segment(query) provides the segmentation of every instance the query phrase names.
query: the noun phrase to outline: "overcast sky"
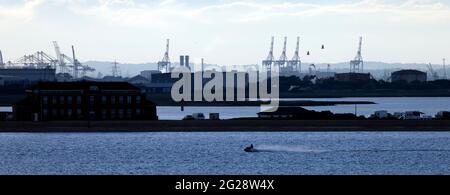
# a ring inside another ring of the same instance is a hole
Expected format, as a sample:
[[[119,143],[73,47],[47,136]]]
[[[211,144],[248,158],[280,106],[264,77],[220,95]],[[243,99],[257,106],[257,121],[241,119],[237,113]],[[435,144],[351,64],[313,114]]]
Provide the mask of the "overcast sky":
[[[358,36],[364,36],[363,56],[366,61],[440,63],[444,57],[450,59],[450,0],[309,0],[182,0],[0,0],[0,47],[6,60],[14,60],[25,54],[41,50],[54,55],[52,41],[58,41],[64,53],[70,53],[70,45],[76,45],[78,57],[81,61],[102,60],[137,63],[158,61],[162,58],[165,48],[165,39],[171,38],[171,59],[176,62],[180,54],[188,54],[197,60],[203,56],[207,62],[223,65],[260,63],[268,54],[271,36],[276,36],[275,51],[275,58],[281,54],[283,37],[288,35],[288,55],[290,59],[295,49],[296,36],[301,36],[301,57],[307,62],[337,62],[348,61],[356,55]],[[305,56],[307,50],[311,50],[311,56]],[[325,51],[320,49],[323,43],[326,47]]]

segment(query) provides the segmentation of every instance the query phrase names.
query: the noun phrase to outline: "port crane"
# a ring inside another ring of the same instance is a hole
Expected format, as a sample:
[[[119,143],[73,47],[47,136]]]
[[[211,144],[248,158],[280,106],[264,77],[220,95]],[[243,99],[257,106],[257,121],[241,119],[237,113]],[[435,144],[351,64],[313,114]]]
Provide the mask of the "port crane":
[[[75,79],[86,76],[87,72],[93,72],[96,70],[95,69],[87,65],[82,65],[84,64],[80,63],[75,54],[75,50],[74,46],[71,47],[72,51],[72,55],[71,57],[62,53],[58,44],[55,40],[53,44],[55,48],[56,58],[56,63],[60,68],[60,72],[64,74],[65,73],[69,73],[70,71],[72,75]]]
[[[15,61],[13,64],[19,65],[20,64],[26,67],[39,69],[50,68],[56,68],[57,63],[58,63],[56,59],[42,51],[38,51],[34,53],[29,55],[25,55]]]
[[[166,42],[166,50],[164,56],[162,60],[158,62],[158,70],[162,72],[166,72],[167,73],[171,71],[171,64],[169,54],[169,49],[170,39],[167,39]]]
[[[297,37],[297,40],[296,49],[293,56],[292,60],[288,61],[289,65],[290,68],[291,66],[292,71],[301,72],[301,59],[299,55],[299,51],[300,37]]]
[[[300,37],[297,37],[297,40],[296,49],[293,56],[291,60],[288,60],[287,53],[287,37],[284,37],[284,41],[282,53],[278,60],[275,60],[274,55],[274,38],[272,35],[269,53],[267,57],[262,61],[262,68],[266,70],[268,72],[273,71],[277,71],[287,73],[301,72],[301,59],[299,54],[300,46]]]
[[[73,44],[72,46],[73,66],[74,78],[77,79],[77,78],[86,76],[87,72],[94,72],[95,70],[95,68],[89,67],[91,66],[81,64],[77,58],[76,58],[75,54],[75,50]],[[80,74],[81,72],[81,76]]]
[[[64,74],[65,73],[67,73],[67,68],[66,64],[67,65],[65,61],[68,58],[61,53],[60,48],[57,42],[55,41],[53,41],[53,44],[55,48],[56,58],[58,62],[58,64],[60,68],[60,72]]]
[[[272,35],[271,41],[270,50],[268,55],[266,59],[262,61],[263,68],[265,68],[267,72],[270,72],[272,70],[272,66],[274,62],[273,47],[274,49],[274,38]]]
[[[363,72],[364,68],[364,62],[362,56],[362,37],[360,37],[359,41],[359,45],[356,57],[352,60],[350,62],[350,72],[356,73],[357,72]]]
[[[279,71],[281,71],[281,70],[286,68],[287,58],[287,37],[284,37],[284,41],[283,50],[281,55],[278,61],[275,62],[277,63],[275,63]]]

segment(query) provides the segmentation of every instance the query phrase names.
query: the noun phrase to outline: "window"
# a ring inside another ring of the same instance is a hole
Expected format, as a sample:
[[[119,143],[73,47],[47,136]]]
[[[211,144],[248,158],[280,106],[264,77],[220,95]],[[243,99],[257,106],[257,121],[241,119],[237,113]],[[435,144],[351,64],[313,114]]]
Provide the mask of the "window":
[[[116,97],[115,96],[111,96],[111,104],[115,104],[116,102]]]
[[[123,119],[124,117],[124,110],[123,109],[119,109],[119,119]]]
[[[65,116],[65,110],[64,109],[60,109],[60,115],[61,117]]]
[[[136,104],[140,104],[141,102],[141,96],[136,96]]]
[[[64,96],[60,96],[60,104],[64,104],[65,102],[65,97]]]
[[[83,117],[82,114],[82,110],[81,109],[77,109],[77,118],[81,119]]]
[[[72,110],[73,109],[68,109],[67,113],[68,117],[68,118],[72,118],[72,113],[73,115]]]
[[[111,110],[111,119],[115,119],[116,117],[116,111],[115,110]]]
[[[58,113],[56,109],[53,109],[52,112],[53,117],[56,117]]]
[[[43,109],[43,113],[44,117],[47,117],[48,115],[48,110],[47,109]]]
[[[90,96],[90,103],[92,106],[95,102],[95,97],[94,96]]]
[[[133,110],[129,109],[127,111],[127,118],[132,118],[132,111]]]
[[[132,102],[132,98],[133,97],[129,96],[127,98],[127,104],[131,104]]]
[[[43,99],[43,104],[48,104],[48,96],[44,96]]]
[[[99,89],[99,87],[97,86],[90,86],[90,90],[93,91],[98,91]]]
[[[140,109],[136,109],[136,115],[139,116],[141,115],[141,110]]]
[[[106,119],[107,117],[107,113],[106,109],[102,109],[102,119]]]
[[[52,104],[57,104],[57,100],[56,96],[53,96],[52,99]]]
[[[68,96],[67,99],[68,104],[72,104],[72,96]]]
[[[123,104],[124,102],[124,98],[125,97],[121,96],[119,98],[119,104]]]
[[[102,104],[106,104],[107,102],[107,97],[106,96],[102,96]]]
[[[77,104],[81,104],[82,100],[81,96],[77,96]]]

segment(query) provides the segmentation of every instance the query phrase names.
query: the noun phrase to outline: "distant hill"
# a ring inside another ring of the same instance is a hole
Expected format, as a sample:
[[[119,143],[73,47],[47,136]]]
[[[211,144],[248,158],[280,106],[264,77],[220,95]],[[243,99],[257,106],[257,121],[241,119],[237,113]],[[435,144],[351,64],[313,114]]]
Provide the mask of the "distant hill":
[[[118,62],[118,66],[122,76],[125,77],[132,77],[136,75],[140,74],[141,71],[148,70],[156,70],[157,68],[157,63],[144,63],[140,64],[122,63]],[[96,61],[86,61],[88,62],[83,62],[83,64],[88,65],[96,69],[96,72],[89,74],[90,76],[95,77],[97,76],[100,71],[104,76],[108,75],[112,75],[112,69],[114,62]]]

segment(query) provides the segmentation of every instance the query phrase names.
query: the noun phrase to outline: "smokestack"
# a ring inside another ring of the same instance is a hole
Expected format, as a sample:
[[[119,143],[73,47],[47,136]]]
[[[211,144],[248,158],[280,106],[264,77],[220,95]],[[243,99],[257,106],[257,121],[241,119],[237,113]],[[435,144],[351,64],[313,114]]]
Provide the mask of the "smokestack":
[[[184,60],[186,61],[184,62],[186,67],[190,69],[190,57],[191,56],[187,55],[183,58],[186,58]]]
[[[182,68],[185,64],[185,57],[184,56],[180,56],[180,65]]]

